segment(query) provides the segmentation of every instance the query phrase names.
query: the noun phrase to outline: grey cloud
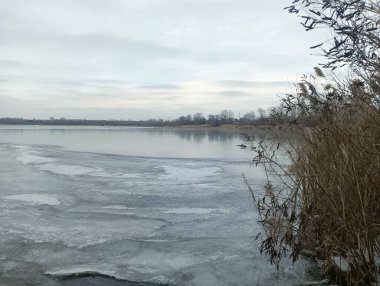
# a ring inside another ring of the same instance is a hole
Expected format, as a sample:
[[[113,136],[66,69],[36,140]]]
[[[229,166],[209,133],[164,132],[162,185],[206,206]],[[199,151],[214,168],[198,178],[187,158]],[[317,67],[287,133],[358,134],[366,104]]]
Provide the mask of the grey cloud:
[[[99,34],[68,34],[55,39],[58,43],[62,41],[69,45],[69,44],[73,45],[74,49],[81,48],[89,48],[93,51],[108,51],[119,52],[127,54],[132,54],[136,56],[153,57],[170,57],[170,58],[182,55],[186,53],[186,50],[153,42],[138,40],[133,40],[129,38],[121,36],[117,37],[109,35]]]
[[[225,69],[229,66],[229,67],[237,65],[252,70],[259,71],[266,74],[268,71],[272,71],[276,69],[280,71],[284,71],[289,70],[290,67],[300,69],[306,70],[307,68],[311,69],[310,60],[310,55],[303,53],[294,51],[290,51],[289,54],[280,53],[274,49],[268,49],[264,47],[254,54],[252,51],[257,49],[253,48],[241,51],[205,51],[194,55],[193,60],[203,65],[218,65]],[[304,50],[308,49],[306,46]]]
[[[271,87],[286,87],[288,83],[277,82],[243,81],[238,79],[247,79],[259,74],[268,79],[279,75],[290,76],[306,72],[319,61],[310,56],[308,47],[319,41],[314,34],[303,32],[296,19],[281,9],[288,4],[289,0],[182,0],[141,0],[137,1],[115,0],[67,0],[63,1],[41,0],[0,0],[0,76],[1,88],[8,94],[30,99],[33,103],[44,98],[46,106],[56,105],[61,101],[75,107],[75,100],[79,97],[93,98],[107,105],[107,98],[116,97],[137,102],[141,101],[157,114],[156,102],[173,109],[172,100],[181,105],[181,97],[171,97],[175,92],[187,87],[181,83],[189,81],[209,82],[221,79],[215,83],[225,92],[218,93],[218,108],[233,98],[237,100],[256,100],[258,106],[266,103],[259,95],[244,93],[247,88],[268,88],[262,92],[269,95]],[[94,117],[108,115],[103,109],[88,111],[83,110],[84,114]],[[214,106],[214,102],[205,96],[204,105],[205,113]],[[15,116],[25,114],[27,109],[21,111],[15,104],[7,110],[14,110]],[[79,108],[74,112],[66,108],[63,116],[68,117],[80,114]],[[191,98],[186,98],[182,108],[192,108]],[[143,119],[147,111],[138,113]],[[45,115],[49,111],[40,111]]]
[[[119,98],[120,96],[120,95],[108,93],[94,92],[90,92],[84,93],[78,92],[77,95],[79,95],[83,96],[87,98],[93,98],[97,99],[102,98],[106,99],[115,98]]]
[[[144,85],[138,86],[136,87],[140,89],[155,90],[176,90],[181,88],[182,87],[178,84],[147,84],[149,85]]]
[[[83,81],[86,83],[104,84],[106,85],[121,84],[128,84],[128,81],[123,80],[109,79],[104,79],[100,78],[98,79],[88,79]]]
[[[234,87],[255,87],[270,88],[280,86],[289,86],[289,82],[287,81],[252,81],[232,80],[219,80],[215,82],[221,86]]]
[[[41,52],[46,52],[45,56],[51,54],[59,54],[62,56],[66,54],[73,55],[81,55],[85,57],[91,56],[95,54],[108,53],[120,56],[132,55],[141,58],[169,57],[171,58],[183,55],[188,52],[184,49],[169,46],[154,42],[138,40],[134,40],[123,35],[116,36],[103,34],[90,33],[86,34],[61,32],[56,34],[45,34],[38,31],[28,34],[13,34],[9,35],[5,38],[0,38],[0,42],[4,48],[9,47],[9,48],[16,47],[18,50],[26,44],[30,52],[36,52],[36,55],[40,55]]]
[[[250,93],[245,92],[241,91],[233,90],[227,90],[229,91],[216,92],[215,94],[225,97],[229,97],[233,98],[240,97],[245,97],[252,96],[252,94]]]
[[[20,67],[24,67],[29,65],[25,62],[13,60],[4,59],[0,59],[0,68],[5,68]]]

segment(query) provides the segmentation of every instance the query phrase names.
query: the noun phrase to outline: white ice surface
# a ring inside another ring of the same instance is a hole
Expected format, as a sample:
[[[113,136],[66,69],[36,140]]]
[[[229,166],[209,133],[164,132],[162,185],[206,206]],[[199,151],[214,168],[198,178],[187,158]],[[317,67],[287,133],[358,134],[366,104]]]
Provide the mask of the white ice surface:
[[[3,196],[2,198],[6,200],[12,200],[21,201],[27,203],[41,205],[43,204],[56,206],[60,204],[60,202],[58,198],[54,196],[50,195],[42,194],[18,194],[20,195],[15,195]]]
[[[103,171],[104,170],[97,170],[89,174],[90,175],[96,177],[101,177],[118,178],[137,178],[141,177],[141,174],[135,173],[111,173]]]
[[[49,163],[47,164],[43,164],[38,166],[38,169],[50,172],[55,174],[71,176],[86,175],[96,171],[96,169],[77,165],[67,165],[61,164]]]
[[[111,205],[109,206],[105,206],[102,208],[107,209],[123,210],[133,210],[137,208],[128,207],[124,205]]]
[[[201,214],[220,213],[227,213],[232,211],[232,209],[211,208],[189,208],[183,207],[181,208],[175,208],[164,210],[163,209],[162,213],[171,214]]]
[[[61,175],[72,176],[76,176],[87,175],[95,177],[114,178],[137,178],[141,176],[141,174],[127,173],[129,174],[121,173],[109,173],[99,168],[95,168],[77,165],[71,165],[52,163],[48,163],[44,164],[39,164],[37,168],[41,170],[50,172],[56,174]]]
[[[79,265],[81,266],[76,266],[65,268],[53,269],[45,272],[45,274],[53,276],[67,276],[79,274],[89,272],[94,273],[98,273],[104,275],[105,275],[119,279],[123,279],[117,275],[117,272],[108,265],[93,265],[95,266],[87,265]]]
[[[225,162],[197,160],[108,156],[99,154],[77,153],[46,147],[9,149],[4,154],[0,154],[3,163],[0,167],[0,205],[3,214],[0,218],[0,241],[6,241],[4,252],[8,262],[10,256],[21,271],[14,277],[29,277],[24,270],[31,265],[38,265],[40,272],[55,276],[62,276],[84,272],[93,272],[133,281],[145,281],[167,283],[171,285],[201,285],[205,286],[250,285],[274,285],[270,276],[276,271],[266,264],[266,258],[259,255],[254,239],[255,232],[260,230],[241,177],[228,171]],[[40,205],[48,205],[60,207],[45,207]]]
[[[87,167],[79,165],[75,165],[59,164],[56,159],[42,156],[40,156],[40,152],[35,150],[30,150],[27,147],[23,148],[19,147],[19,149],[24,150],[16,159],[26,165],[38,165],[37,168],[44,171],[48,171],[55,174],[71,176],[88,175],[96,177],[125,178],[139,178],[142,174],[134,173],[111,173],[107,172],[100,168]]]
[[[56,161],[55,159],[41,156],[37,155],[35,155],[39,153],[35,151],[25,151],[16,158],[17,160],[22,162],[24,164],[41,164],[50,163]]]
[[[219,172],[221,172],[221,168],[212,166],[210,167],[206,167],[201,165],[192,167],[185,165],[177,166],[179,165],[162,165],[157,168],[163,168],[166,174],[162,176],[164,179],[171,180],[195,181],[216,175]]]

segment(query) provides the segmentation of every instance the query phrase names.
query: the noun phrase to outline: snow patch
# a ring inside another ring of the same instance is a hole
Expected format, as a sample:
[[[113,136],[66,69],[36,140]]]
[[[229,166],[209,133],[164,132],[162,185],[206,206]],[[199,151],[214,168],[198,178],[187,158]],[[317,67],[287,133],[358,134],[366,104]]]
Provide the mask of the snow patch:
[[[20,194],[18,195],[11,195],[2,197],[3,199],[8,200],[15,200],[29,203],[33,204],[42,205],[42,204],[51,205],[55,206],[60,204],[60,202],[56,197],[51,195],[37,194]]]

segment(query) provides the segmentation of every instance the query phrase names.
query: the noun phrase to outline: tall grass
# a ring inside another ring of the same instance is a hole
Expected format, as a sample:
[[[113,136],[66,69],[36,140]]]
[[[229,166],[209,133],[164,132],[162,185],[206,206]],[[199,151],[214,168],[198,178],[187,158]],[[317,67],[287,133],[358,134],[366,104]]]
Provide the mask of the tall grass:
[[[380,252],[380,126],[379,89],[380,83],[378,78],[372,78],[368,81],[354,80],[343,83],[316,84],[304,79],[296,94],[288,96],[284,101],[284,110],[297,110],[297,124],[292,126],[292,130],[297,138],[296,143],[285,146],[286,154],[292,160],[288,169],[275,160],[274,151],[279,149],[278,145],[269,145],[251,140],[253,149],[257,154],[256,160],[265,166],[272,176],[268,178],[265,195],[259,197],[252,192],[266,233],[261,239],[261,250],[268,255],[272,263],[278,264],[282,257],[288,254],[295,260],[304,252],[308,251],[325,262],[324,271],[337,274],[332,279],[343,285],[380,285],[378,280]],[[277,177],[283,184],[271,184]]]

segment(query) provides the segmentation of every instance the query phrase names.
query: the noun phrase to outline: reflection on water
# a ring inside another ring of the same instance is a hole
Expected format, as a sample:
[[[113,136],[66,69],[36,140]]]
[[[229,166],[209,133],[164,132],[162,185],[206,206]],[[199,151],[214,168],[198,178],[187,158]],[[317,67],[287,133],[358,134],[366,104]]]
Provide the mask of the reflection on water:
[[[183,140],[192,141],[200,143],[206,140],[211,142],[214,141],[218,141],[223,142],[236,140],[235,139],[240,136],[239,130],[226,130],[207,128],[154,128],[149,131],[158,135],[163,136],[172,135],[177,136]]]
[[[242,141],[239,129],[227,130],[212,128],[151,128],[129,127],[90,127],[82,126],[78,127],[58,126],[0,126],[0,143],[9,143],[47,145],[57,145],[73,151],[83,151],[136,156],[161,157],[198,158],[223,158],[236,159],[245,157],[244,153],[236,146]]]

